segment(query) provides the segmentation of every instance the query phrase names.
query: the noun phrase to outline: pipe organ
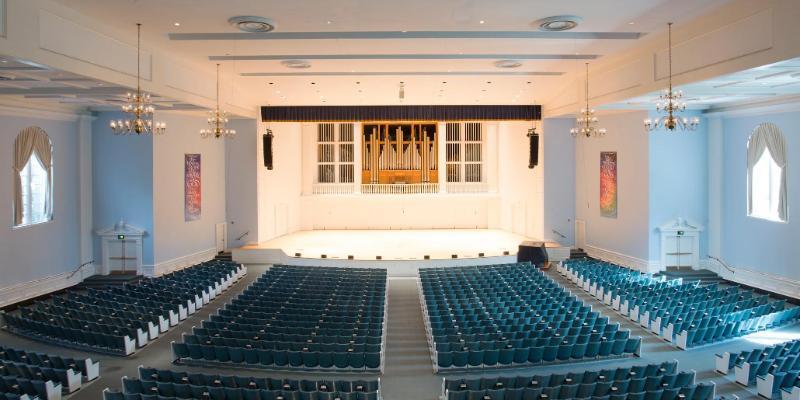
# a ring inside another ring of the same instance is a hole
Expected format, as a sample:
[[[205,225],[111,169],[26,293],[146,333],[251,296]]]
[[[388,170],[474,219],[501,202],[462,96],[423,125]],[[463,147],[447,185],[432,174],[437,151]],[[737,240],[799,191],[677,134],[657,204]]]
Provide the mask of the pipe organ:
[[[438,183],[438,149],[437,123],[364,123],[363,127],[362,148],[362,184],[405,184]]]

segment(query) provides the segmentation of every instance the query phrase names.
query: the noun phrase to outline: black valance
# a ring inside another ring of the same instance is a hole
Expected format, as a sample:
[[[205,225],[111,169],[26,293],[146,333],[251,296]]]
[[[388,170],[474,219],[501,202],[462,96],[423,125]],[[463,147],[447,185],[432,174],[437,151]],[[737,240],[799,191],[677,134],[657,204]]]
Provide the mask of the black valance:
[[[262,106],[261,111],[262,122],[303,122],[326,121],[451,121],[506,120],[521,120],[528,121],[541,119],[541,105],[418,105],[398,106],[377,105],[373,106]]]

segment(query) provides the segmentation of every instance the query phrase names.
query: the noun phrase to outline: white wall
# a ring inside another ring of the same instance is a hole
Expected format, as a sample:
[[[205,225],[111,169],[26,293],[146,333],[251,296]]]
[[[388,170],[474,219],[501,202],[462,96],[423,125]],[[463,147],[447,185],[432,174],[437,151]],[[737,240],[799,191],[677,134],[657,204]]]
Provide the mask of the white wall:
[[[571,136],[570,129],[574,126],[575,120],[570,118],[563,118],[559,119],[549,118],[543,121],[542,128],[542,138],[544,151],[540,158],[544,161],[541,167],[544,171],[544,195],[543,214],[544,222],[543,239],[559,242],[563,245],[574,245],[575,193],[575,175],[576,171],[575,150],[576,139]],[[554,232],[554,230],[567,237],[563,238]]]
[[[4,172],[0,174],[0,255],[0,306],[29,297],[40,295],[44,291],[55,290],[68,286],[64,276],[83,262],[80,258],[79,183],[79,157],[77,116],[58,115],[25,116],[14,110],[10,111],[14,116],[5,115],[6,109],[0,116],[0,145]],[[13,228],[12,196],[13,178],[11,167],[13,156],[14,141],[21,130],[30,126],[39,126],[47,132],[54,146],[53,157],[54,211],[52,222],[21,228]]]
[[[493,227],[534,238],[543,238],[544,216],[543,206],[544,202],[544,161],[541,157],[539,166],[533,169],[528,169],[529,157],[529,143],[527,135],[528,129],[532,126],[531,122],[519,121],[506,121],[498,123],[498,154],[497,161],[499,202],[495,211],[497,215],[497,225]],[[544,151],[544,140],[540,140],[539,147],[540,156]]]
[[[267,170],[263,165],[263,146],[260,134],[265,133],[266,125],[260,122],[256,142],[258,162],[257,167],[258,242],[266,241],[272,238],[299,230],[301,223],[301,206],[300,199],[302,187],[302,146],[301,123],[271,123],[269,126],[273,133],[273,150],[274,170]]]
[[[600,125],[608,129],[608,134],[601,138],[584,138],[576,139],[576,219],[585,221],[587,250],[599,256],[642,269],[647,268],[649,259],[648,228],[649,205],[648,200],[648,135],[641,122],[648,115],[643,110],[600,116]],[[618,218],[608,218],[600,216],[599,203],[599,159],[601,151],[616,151],[618,159]]]
[[[256,142],[261,140],[261,136],[258,131],[256,120],[235,119],[230,121],[229,127],[237,131],[236,137],[225,141],[226,181],[226,214],[228,222],[228,247],[239,247],[245,244],[258,242],[258,219],[257,204],[258,196],[257,173],[263,168],[263,164],[259,164]],[[236,239],[247,233],[240,241]]]
[[[199,130],[207,127],[205,116],[190,115],[173,112],[157,112],[156,119],[167,123],[167,134],[155,136],[153,140],[153,171],[154,269],[156,275],[213,257],[215,250],[215,224],[226,222],[225,211],[225,143],[219,139],[204,139],[200,137]],[[184,221],[184,154],[201,154],[201,172],[202,176],[201,191],[201,219],[194,221]]]

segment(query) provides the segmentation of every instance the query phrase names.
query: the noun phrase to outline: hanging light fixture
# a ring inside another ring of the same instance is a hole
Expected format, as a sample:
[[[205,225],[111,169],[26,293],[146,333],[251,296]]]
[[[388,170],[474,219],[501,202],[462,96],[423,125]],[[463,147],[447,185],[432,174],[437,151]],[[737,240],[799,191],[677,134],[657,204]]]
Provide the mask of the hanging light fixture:
[[[162,122],[155,122],[153,119],[155,109],[151,101],[151,95],[147,93],[142,93],[140,82],[140,51],[141,24],[137,22],[137,87],[135,93],[127,93],[126,98],[126,103],[122,107],[122,111],[130,115],[129,119],[112,120],[109,125],[114,134],[121,135],[134,133],[138,135],[145,134],[163,134],[166,130],[166,123]]]
[[[232,129],[228,129],[226,126],[228,122],[228,113],[225,111],[220,109],[219,100],[219,74],[220,64],[217,64],[216,77],[216,109],[209,111],[209,116],[207,120],[209,127],[208,129],[203,129],[200,131],[201,137],[206,138],[212,137],[216,138],[225,137],[235,137],[236,131]]]
[[[689,118],[676,115],[686,110],[686,103],[682,101],[683,94],[682,91],[673,89],[672,80],[672,50],[671,29],[673,22],[668,22],[668,60],[669,64],[668,77],[668,88],[664,90],[656,104],[656,111],[665,114],[658,118],[654,119],[647,118],[644,121],[645,128],[649,131],[653,131],[665,128],[671,131],[675,131],[678,128],[685,131],[692,131],[696,129],[700,122],[698,117]]]
[[[580,110],[578,117],[576,119],[576,126],[569,131],[573,137],[583,136],[587,137],[602,137],[607,133],[606,129],[597,127],[598,119],[594,114],[596,110],[589,108],[589,84],[588,63],[586,63],[585,97],[586,107]]]

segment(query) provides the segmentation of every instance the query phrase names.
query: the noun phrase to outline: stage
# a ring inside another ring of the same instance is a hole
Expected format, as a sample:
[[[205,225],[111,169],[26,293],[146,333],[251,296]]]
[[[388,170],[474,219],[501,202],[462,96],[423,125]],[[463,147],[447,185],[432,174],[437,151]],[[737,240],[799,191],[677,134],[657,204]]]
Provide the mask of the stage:
[[[390,276],[415,276],[418,267],[483,265],[515,262],[519,244],[534,239],[501,230],[483,229],[431,229],[427,230],[325,230],[301,231],[282,236],[256,245],[249,245],[233,250],[233,260],[243,263],[369,267],[383,267],[388,269]],[[556,249],[565,249],[568,256],[569,249],[560,247],[554,243],[548,243],[548,252],[562,253]]]

